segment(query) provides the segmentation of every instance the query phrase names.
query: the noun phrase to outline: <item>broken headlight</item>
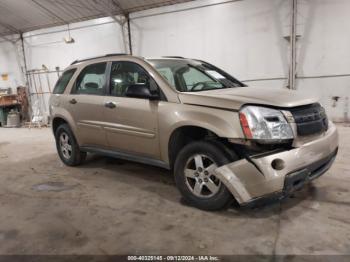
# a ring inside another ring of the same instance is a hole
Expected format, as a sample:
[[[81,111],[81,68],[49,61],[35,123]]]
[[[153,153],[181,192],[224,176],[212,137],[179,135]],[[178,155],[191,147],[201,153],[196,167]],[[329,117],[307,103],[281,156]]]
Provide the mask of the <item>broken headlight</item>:
[[[283,142],[294,138],[292,129],[281,111],[274,109],[265,107],[255,106],[245,106],[240,110],[239,115],[240,120],[243,131],[246,138],[249,139],[260,140],[257,142],[264,143],[270,143]]]

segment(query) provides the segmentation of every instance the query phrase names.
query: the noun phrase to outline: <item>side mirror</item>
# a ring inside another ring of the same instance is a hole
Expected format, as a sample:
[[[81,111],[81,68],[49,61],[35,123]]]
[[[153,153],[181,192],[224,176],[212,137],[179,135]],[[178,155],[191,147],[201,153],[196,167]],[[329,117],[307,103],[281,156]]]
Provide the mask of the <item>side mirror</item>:
[[[128,87],[126,91],[126,97],[141,98],[152,100],[158,100],[159,98],[159,94],[151,92],[148,84],[133,84]]]

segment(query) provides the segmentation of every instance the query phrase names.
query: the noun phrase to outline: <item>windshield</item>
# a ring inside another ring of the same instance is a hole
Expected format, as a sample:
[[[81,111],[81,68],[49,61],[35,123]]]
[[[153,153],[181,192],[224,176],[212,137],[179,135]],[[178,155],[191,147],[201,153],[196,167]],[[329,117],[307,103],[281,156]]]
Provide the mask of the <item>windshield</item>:
[[[149,59],[148,61],[172,87],[181,92],[194,92],[228,88],[241,87],[246,86],[225,72],[210,64],[202,61],[181,59]]]

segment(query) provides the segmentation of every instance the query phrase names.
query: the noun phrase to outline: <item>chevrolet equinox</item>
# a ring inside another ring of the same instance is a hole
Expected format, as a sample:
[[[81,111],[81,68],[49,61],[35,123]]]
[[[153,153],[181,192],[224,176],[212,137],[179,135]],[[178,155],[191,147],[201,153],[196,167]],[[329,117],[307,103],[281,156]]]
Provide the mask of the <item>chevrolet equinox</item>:
[[[50,100],[50,110],[52,125],[59,157],[66,165],[73,166],[81,164],[89,152],[166,168],[173,171],[176,184],[183,197],[190,205],[207,210],[215,210],[224,208],[234,199],[241,205],[248,205],[262,199],[282,198],[299,189],[306,183],[320,176],[328,170],[336,157],[338,146],[338,135],[335,125],[328,119],[324,109],[315,98],[306,98],[296,91],[284,89],[249,88],[226,72],[207,62],[179,57],[166,57],[155,59],[148,59],[122,54],[112,54],[106,56],[82,60],[73,62],[63,73],[57,82]]]

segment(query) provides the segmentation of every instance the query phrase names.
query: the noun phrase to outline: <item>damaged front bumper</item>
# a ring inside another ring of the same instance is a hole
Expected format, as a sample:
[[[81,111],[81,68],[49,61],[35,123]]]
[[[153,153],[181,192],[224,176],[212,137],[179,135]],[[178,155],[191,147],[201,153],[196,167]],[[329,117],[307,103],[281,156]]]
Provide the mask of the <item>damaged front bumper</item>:
[[[336,156],[338,148],[338,134],[335,125],[331,123],[326,133],[314,140],[304,143],[293,149],[261,157],[253,157],[248,160],[244,159],[239,160],[220,167],[215,170],[217,177],[223,182],[233,195],[240,205],[247,205],[258,200],[268,197],[279,198],[289,194],[301,188],[306,183],[320,176],[330,168]],[[280,163],[276,166],[275,162]]]

